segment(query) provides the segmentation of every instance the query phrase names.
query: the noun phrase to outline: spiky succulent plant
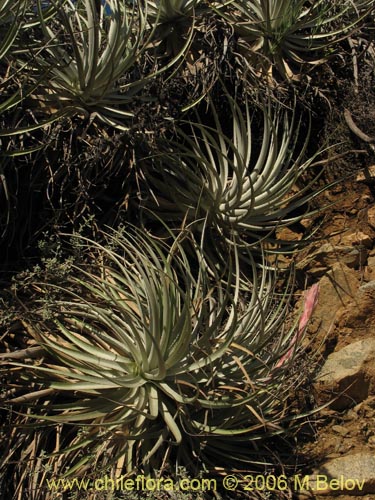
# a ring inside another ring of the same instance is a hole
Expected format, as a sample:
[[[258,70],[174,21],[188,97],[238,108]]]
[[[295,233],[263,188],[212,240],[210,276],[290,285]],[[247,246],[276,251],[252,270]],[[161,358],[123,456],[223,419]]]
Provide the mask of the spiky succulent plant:
[[[60,9],[52,22],[46,22],[40,14],[40,27],[44,36],[45,50],[35,55],[34,66],[37,76],[45,73],[44,84],[40,85],[40,92],[37,97],[41,104],[55,112],[75,114],[80,113],[87,114],[95,113],[104,121],[111,124],[118,123],[126,123],[132,115],[121,106],[128,101],[130,95],[118,86],[118,82],[134,65],[145,41],[145,19],[141,8],[127,6],[117,0],[110,1],[111,15],[105,16],[103,6],[98,13],[95,0],[83,0],[76,3],[68,1]],[[127,82],[127,92],[139,82]]]
[[[179,128],[176,143],[165,145],[152,161],[145,163],[145,175],[151,194],[145,196],[144,205],[166,220],[177,223],[183,219],[189,223],[200,221],[215,229],[217,233],[229,239],[235,238],[236,242],[258,245],[260,240],[276,244],[274,229],[298,221],[303,215],[293,213],[317,195],[318,191],[308,194],[310,182],[293,193],[292,188],[313,162],[313,158],[303,159],[309,135],[301,142],[300,150],[296,152],[299,135],[299,126],[293,113],[274,104],[267,99],[252,117],[247,103],[244,113],[232,98],[228,97],[231,121],[231,131],[225,118],[220,118],[215,107],[211,105],[214,127],[204,126],[200,121],[190,125],[190,134]],[[255,141],[261,137],[260,144]]]
[[[204,0],[162,0],[156,1],[148,0],[149,18],[150,16],[151,21],[161,23],[171,23],[182,17],[191,16],[196,8],[204,4]]]
[[[163,42],[162,45],[165,53],[176,55],[186,43],[186,38],[190,31],[191,37],[196,13],[204,4],[203,0],[163,0],[157,1],[147,0],[148,12],[148,17],[150,21],[156,28],[155,35],[157,43]]]
[[[358,25],[366,13],[373,8],[373,2],[368,0],[337,0],[328,2],[324,0],[311,1],[297,0],[234,0],[222,4],[213,2],[213,8],[228,21],[239,36],[247,45],[244,52],[249,63],[258,74],[272,76],[275,70],[284,80],[300,76],[302,65],[309,64],[316,65],[326,60],[327,56],[332,54],[332,49]]]
[[[60,286],[35,282],[32,306],[23,320],[27,335],[33,341],[25,351],[1,354],[1,362],[10,376],[21,377],[23,390],[31,394],[14,391],[6,403],[15,409],[29,402],[28,418],[38,423],[81,426],[84,433],[73,437],[67,450],[59,450],[68,457],[70,470],[86,471],[93,459],[100,467],[112,466],[121,472],[125,467],[129,472],[136,466],[160,468],[165,452],[173,453],[178,464],[190,466],[193,452],[198,461],[215,454],[217,443],[233,462],[250,460],[251,446],[235,455],[232,449],[233,441],[248,442],[281,430],[284,406],[291,382],[285,380],[290,362],[279,362],[290,348],[292,331],[283,327],[287,304],[288,290],[279,298],[275,291],[275,275],[264,267],[259,268],[248,253],[246,276],[240,272],[237,252],[230,249],[228,268],[221,273],[213,268],[209,280],[204,259],[199,250],[194,264],[189,261],[181,246],[184,234],[167,246],[129,229],[125,234],[114,233],[108,235],[105,247],[93,242],[86,242],[91,261],[85,266],[74,267],[67,283]]]
[[[36,30],[42,38],[38,47],[32,48],[33,53],[28,64],[28,75],[38,84],[37,89],[33,94],[35,113],[44,115],[46,120],[56,120],[62,116],[83,115],[92,119],[96,117],[105,123],[123,130],[127,129],[133,115],[128,106],[136,95],[154,77],[174,64],[180,54],[165,63],[162,68],[152,67],[143,75],[140,59],[149,46],[153,31],[147,24],[147,7],[140,1],[131,6],[119,0],[107,0],[104,5],[97,6],[95,0],[65,0],[53,12],[37,7],[37,21],[30,23],[30,29]]]

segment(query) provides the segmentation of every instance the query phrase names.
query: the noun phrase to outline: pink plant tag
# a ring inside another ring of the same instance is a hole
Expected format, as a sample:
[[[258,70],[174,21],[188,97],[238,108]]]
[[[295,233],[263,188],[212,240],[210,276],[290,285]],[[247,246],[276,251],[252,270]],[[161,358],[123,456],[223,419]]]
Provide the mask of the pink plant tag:
[[[303,312],[299,321],[299,325],[298,330],[294,336],[291,342],[290,347],[287,352],[287,353],[282,356],[276,365],[276,368],[278,368],[286,361],[290,358],[292,354],[296,344],[300,339],[307,324],[315,308],[318,301],[319,289],[319,284],[317,283],[304,292],[304,307]]]

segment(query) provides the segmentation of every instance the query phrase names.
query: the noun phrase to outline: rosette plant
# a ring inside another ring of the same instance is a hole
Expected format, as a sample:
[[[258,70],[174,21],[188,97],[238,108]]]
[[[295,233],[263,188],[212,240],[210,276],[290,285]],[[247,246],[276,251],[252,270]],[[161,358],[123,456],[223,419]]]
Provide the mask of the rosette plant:
[[[293,192],[296,183],[311,165],[314,158],[304,159],[309,132],[300,149],[296,152],[299,135],[299,125],[294,114],[266,100],[252,117],[247,103],[244,113],[232,98],[228,97],[232,127],[232,131],[226,132],[215,106],[210,104],[215,127],[208,127],[199,121],[186,125],[192,131],[188,133],[180,128],[177,132],[177,141],[171,145],[167,144],[151,161],[145,162],[145,176],[150,194],[145,194],[143,204],[165,220],[177,224],[182,220],[192,223],[201,221],[201,226],[195,224],[196,229],[207,225],[229,240],[235,239],[236,243],[252,244],[259,246],[260,241],[276,244],[274,229],[291,224],[301,219],[302,215],[298,211],[319,194],[319,190],[311,191],[312,180]],[[260,146],[254,141],[261,136]]]
[[[301,73],[302,65],[309,64],[316,65],[326,61],[328,56],[332,54],[339,41],[347,37],[373,7],[373,0],[337,0],[328,2],[324,0],[311,1],[297,0],[233,0],[220,5],[214,4],[214,10],[229,22],[242,41],[246,43],[245,55],[251,67],[256,71],[264,75],[272,76],[274,68],[283,79],[298,77]]]
[[[204,0],[160,0],[156,2],[151,0],[148,0],[149,17],[152,22],[156,22],[162,24],[175,22],[181,18],[192,17],[196,8],[198,8],[204,4]]]
[[[129,95],[117,88],[118,80],[126,74],[134,65],[145,41],[145,17],[141,9],[136,7],[131,8],[116,0],[110,2],[111,16],[105,16],[103,6],[98,13],[95,0],[85,0],[75,3],[68,1],[62,6],[53,22],[46,23],[42,14],[40,18],[40,27],[43,33],[46,49],[36,56],[34,67],[38,74],[46,73],[45,86],[41,85],[38,100],[45,106],[57,112],[90,114],[94,113],[106,123],[125,122],[133,115],[122,109],[121,104],[128,102]],[[141,82],[133,82],[128,86],[133,87]]]
[[[93,462],[99,467],[107,467],[120,473],[139,467],[160,469],[169,454],[174,455],[177,465],[192,466],[192,460],[203,461],[200,452],[204,447],[204,456],[213,456],[218,441],[222,443],[222,452],[235,463],[251,459],[251,441],[282,431],[281,423],[285,416],[285,402],[294,378],[290,376],[290,362],[282,360],[290,350],[293,331],[282,326],[287,310],[290,287],[279,297],[275,291],[275,274],[264,266],[259,268],[248,253],[246,277],[240,271],[236,247],[229,247],[228,268],[220,271],[213,266],[209,278],[201,250],[196,249],[196,259],[188,259],[182,247],[189,233],[180,234],[166,246],[137,231],[128,230],[124,233],[114,232],[107,236],[107,243],[103,246],[88,240],[85,244],[89,257],[85,266],[73,266],[66,285],[33,282],[34,296],[22,321],[30,341],[27,349],[1,354],[2,369],[8,371],[8,378],[20,376],[6,403],[14,409],[21,408],[29,422],[36,421],[36,426],[58,423],[62,438],[48,460],[50,468],[58,455],[64,457],[71,473],[87,473]],[[247,449],[235,455],[232,443],[237,440],[248,443]],[[72,431],[61,432],[61,426],[67,429],[81,427],[81,432],[72,437]],[[63,439],[66,435],[71,437],[68,447]]]
[[[42,8],[38,7],[38,28],[42,36],[43,46],[36,49],[29,66],[31,75],[39,84],[33,96],[38,105],[37,113],[41,112],[51,121],[63,116],[82,115],[92,120],[96,117],[105,123],[121,130],[127,130],[133,116],[129,108],[133,100],[151,79],[174,64],[181,54],[183,50],[161,68],[152,67],[143,74],[142,57],[149,48],[154,29],[149,27],[147,21],[147,4],[136,2],[131,6],[126,2],[118,0],[108,0],[98,6],[96,0],[66,0],[58,7],[54,16],[48,15]]]
[[[175,55],[179,53],[186,43],[186,40],[190,33],[190,40],[193,36],[193,30],[197,11],[202,10],[203,0],[164,0],[156,1],[148,0],[147,5],[149,14],[148,17],[152,25],[155,26],[155,37],[157,45],[161,46],[162,50],[158,52],[163,52],[169,55]]]

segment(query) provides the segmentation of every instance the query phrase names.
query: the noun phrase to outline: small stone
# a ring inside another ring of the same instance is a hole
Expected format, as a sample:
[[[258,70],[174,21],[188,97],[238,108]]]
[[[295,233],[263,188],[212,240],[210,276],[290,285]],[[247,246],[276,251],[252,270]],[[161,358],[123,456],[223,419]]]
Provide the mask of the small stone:
[[[374,293],[375,295],[375,280],[372,280],[368,282],[359,287],[359,292],[370,293],[370,294]]]
[[[342,264],[338,263],[319,281],[319,294],[318,301],[312,316],[312,322],[310,328],[314,324],[318,325],[317,333],[319,337],[326,337],[332,329],[335,321],[348,306],[355,296],[360,284],[355,271]]]
[[[325,458],[330,459],[337,458],[343,456],[337,451],[330,453],[326,455],[325,454]],[[338,444],[335,449],[338,450],[339,446]]]
[[[349,409],[343,417],[344,421],[349,422],[358,418],[358,414],[355,410],[356,407]]]
[[[345,252],[341,258],[341,261],[346,264],[349,268],[357,269],[361,266],[364,266],[367,260],[367,253],[366,249],[363,245],[359,245],[350,251],[346,250],[348,247],[342,247],[345,248]]]
[[[366,405],[369,407],[373,409],[375,409],[375,396],[373,396],[369,397],[366,401]]]
[[[357,182],[362,182],[371,181],[375,179],[375,165],[373,165],[363,169],[363,171],[357,174],[356,179]]]
[[[375,255],[372,255],[370,254],[367,261],[367,266],[370,268],[375,269]]]
[[[351,410],[357,415],[361,415],[363,414],[364,406],[363,402],[360,403],[354,406],[355,407]]]
[[[369,208],[367,214],[367,220],[369,225],[374,229],[375,229],[375,206],[373,206]]]
[[[305,500],[314,499],[315,497],[313,493],[308,491],[304,492],[297,494],[296,499],[297,500]]]
[[[334,425],[333,427],[332,425],[332,429],[335,433],[339,434],[344,437],[348,435],[350,432],[348,429],[343,426],[339,425]]]
[[[344,441],[339,445],[338,449],[338,453],[339,451],[340,455],[345,455],[353,448],[353,444],[349,443],[345,441]]]
[[[320,495],[329,494],[345,494],[356,495],[371,494],[375,493],[375,456],[365,451],[329,460],[321,465],[310,477],[309,485],[314,492]]]
[[[287,227],[285,227],[281,229],[276,231],[277,237],[279,240],[288,241],[297,241],[302,239],[303,235],[301,232],[296,232],[291,229]]]
[[[310,276],[315,278],[321,276],[334,267],[338,263],[344,264],[350,268],[357,269],[365,264],[367,260],[368,252],[366,248],[362,243],[355,246],[353,244],[347,245],[334,245],[327,243],[322,245],[314,251],[310,253],[297,263],[297,270],[303,271]]]
[[[368,440],[368,444],[373,447],[375,447],[375,436],[373,435],[369,437]]]
[[[357,231],[353,233],[349,233],[345,234],[342,238],[342,243],[346,245],[349,245],[358,246],[362,245],[369,249],[371,249],[373,245],[373,241],[369,235],[360,231]]]
[[[323,403],[331,401],[331,407],[335,409],[340,410],[347,408],[366,399],[370,394],[373,387],[375,387],[375,340],[371,338],[355,342],[328,356],[326,361],[316,379],[315,387],[318,393],[318,402]]]

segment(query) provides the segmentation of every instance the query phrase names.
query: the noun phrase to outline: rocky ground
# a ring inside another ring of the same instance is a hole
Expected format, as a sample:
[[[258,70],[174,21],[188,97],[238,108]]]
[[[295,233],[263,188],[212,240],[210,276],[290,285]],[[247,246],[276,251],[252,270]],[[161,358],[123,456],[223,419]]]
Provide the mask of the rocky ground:
[[[375,500],[375,166],[364,159],[362,168],[349,179],[323,194],[320,203],[334,203],[326,212],[318,234],[321,240],[313,243],[297,257],[296,264],[300,292],[315,283],[319,283],[319,298],[308,328],[308,352],[319,357],[318,368],[313,377],[314,400],[325,407],[311,420],[310,435],[299,444],[298,451],[304,464],[304,474],[309,475],[310,487],[302,487],[295,495],[299,499],[351,500],[356,497],[371,500]],[[302,235],[284,229],[284,236],[297,240]]]

